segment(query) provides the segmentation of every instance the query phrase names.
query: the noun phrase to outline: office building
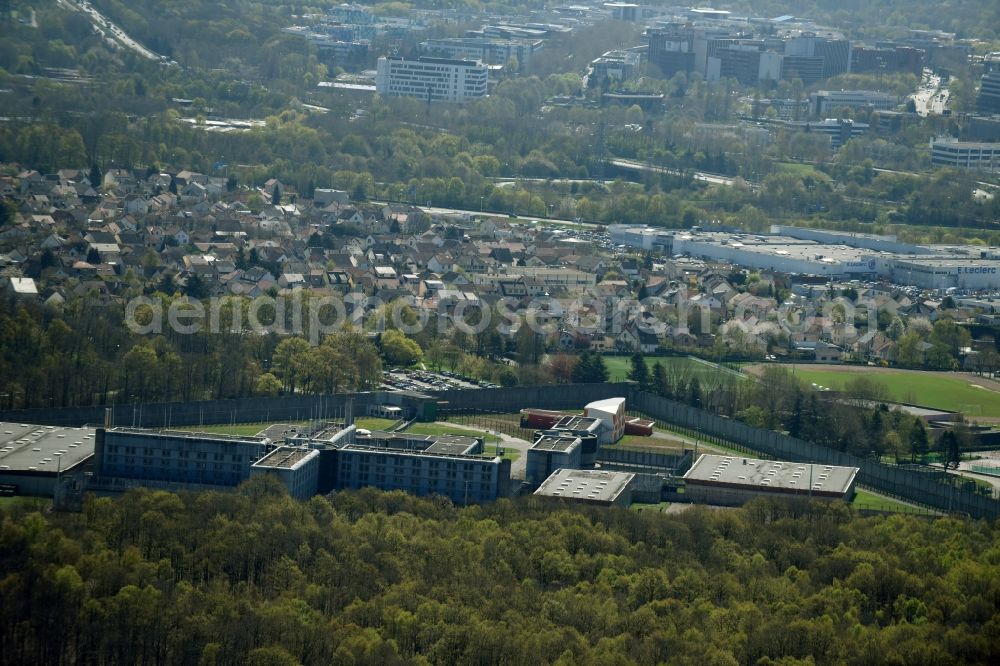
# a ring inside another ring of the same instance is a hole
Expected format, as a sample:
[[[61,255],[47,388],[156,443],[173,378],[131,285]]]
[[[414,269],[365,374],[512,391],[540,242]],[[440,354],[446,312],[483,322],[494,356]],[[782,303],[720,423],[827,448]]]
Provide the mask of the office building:
[[[647,30],[648,58],[650,63],[659,67],[665,77],[669,78],[678,73],[689,74],[694,71],[695,60],[694,45],[694,32],[682,26],[672,26],[665,28],[655,28]]]
[[[899,105],[899,98],[891,94],[874,91],[859,90],[849,91],[818,91],[810,95],[810,107],[813,115],[821,117],[832,117],[837,109],[845,108],[850,109],[892,110]]]
[[[853,499],[858,468],[802,463],[763,460],[734,456],[702,454],[685,475],[685,497],[694,502],[736,507],[758,497],[799,497],[804,499],[849,501]]]
[[[786,81],[801,80],[806,87],[824,79],[824,59],[820,56],[791,55],[785,54],[782,59],[781,78]]]
[[[422,56],[415,61],[394,56],[378,58],[375,90],[381,95],[389,97],[412,97],[431,102],[449,102],[458,103],[485,97],[487,93],[487,66],[477,61],[437,58]]]
[[[623,50],[613,50],[605,53],[591,62],[591,72],[588,79],[588,85],[591,87],[600,86],[604,80],[620,82],[630,80],[636,77],[641,58],[638,52]]]
[[[823,58],[822,78],[828,78],[851,71],[851,46],[848,40],[831,36],[822,36],[807,32],[786,40],[784,46],[784,56],[801,56]]]
[[[828,118],[821,121],[786,121],[782,124],[785,128],[826,136],[830,138],[830,145],[832,149],[838,149],[854,137],[864,134],[870,128],[869,124],[833,118]]]
[[[420,44],[420,51],[428,56],[471,61],[478,61],[488,65],[497,65],[506,66],[512,59],[516,61],[520,72],[530,63],[533,56],[543,48],[543,40],[514,39],[512,40],[465,37],[463,38],[443,38],[426,40]]]
[[[277,477],[287,488],[290,496],[303,500],[308,499],[317,493],[320,462],[320,451],[315,449],[282,446],[276,449],[250,466],[250,477],[266,475]]]
[[[851,58],[851,71],[861,73],[905,72],[913,74],[919,78],[922,74],[925,61],[925,51],[908,46],[891,46],[883,48],[858,46],[852,49]]]
[[[558,469],[551,474],[534,493],[534,496],[602,506],[615,506],[626,508],[632,503],[632,486],[637,474],[627,472],[569,469]]]
[[[981,81],[981,87],[977,99],[977,111],[984,114],[1000,114],[1000,67],[997,71],[989,72],[983,75]]]
[[[986,116],[970,115],[965,117],[965,124],[963,128],[963,138],[968,141],[989,142],[1000,142],[1000,115]]]
[[[975,169],[987,171],[995,171],[1000,170],[1000,143],[965,142],[950,138],[942,138],[938,137],[931,140],[931,150],[932,164],[940,166],[947,166],[965,169]]]

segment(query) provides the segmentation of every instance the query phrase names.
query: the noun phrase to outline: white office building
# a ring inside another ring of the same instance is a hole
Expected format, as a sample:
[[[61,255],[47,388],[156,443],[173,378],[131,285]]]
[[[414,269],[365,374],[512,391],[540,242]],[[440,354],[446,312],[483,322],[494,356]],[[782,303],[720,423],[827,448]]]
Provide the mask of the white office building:
[[[377,64],[376,93],[388,97],[413,97],[433,102],[458,102],[487,97],[487,66],[478,61],[448,59],[423,56],[416,60],[410,60],[399,57],[380,57]]]

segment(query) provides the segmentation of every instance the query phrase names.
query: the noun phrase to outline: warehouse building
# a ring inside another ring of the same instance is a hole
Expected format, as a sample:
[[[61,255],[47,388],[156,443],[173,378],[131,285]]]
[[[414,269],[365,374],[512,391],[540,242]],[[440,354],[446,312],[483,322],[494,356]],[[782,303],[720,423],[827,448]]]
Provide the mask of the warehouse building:
[[[1000,288],[1000,260],[993,258],[974,258],[970,257],[938,258],[913,257],[892,259],[888,264],[887,278],[896,283],[912,285],[929,289],[956,289],[974,291]]]
[[[0,422],[0,496],[26,495],[41,496],[52,496],[58,477],[79,474],[91,464],[95,449],[95,428],[66,428],[62,427]]]
[[[592,470],[568,469],[557,469],[547,478],[535,492],[535,496],[574,502],[604,506],[615,506],[626,508],[632,503],[632,484],[636,477],[635,473]]]
[[[772,235],[684,232],[673,235],[671,250],[677,255],[687,255],[712,261],[777,272],[834,279],[863,279],[886,278],[894,283],[933,289],[988,290],[1000,288],[1000,251],[995,248],[942,246],[928,247],[911,246],[888,237],[777,227],[781,231],[792,235]]]
[[[802,463],[760,460],[735,456],[702,454],[684,476],[685,484],[684,495],[690,502],[730,506],[738,506],[758,497],[796,497],[813,499],[849,501],[853,499],[858,468]]]

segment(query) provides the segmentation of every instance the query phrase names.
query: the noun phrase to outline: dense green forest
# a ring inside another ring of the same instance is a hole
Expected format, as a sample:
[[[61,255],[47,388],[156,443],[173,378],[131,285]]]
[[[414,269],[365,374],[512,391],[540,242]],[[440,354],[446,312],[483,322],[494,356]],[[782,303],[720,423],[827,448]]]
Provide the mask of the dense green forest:
[[[296,502],[274,481],[258,478],[231,494],[174,494],[137,490],[118,500],[89,499],[83,514],[41,514],[26,504],[0,504],[0,652],[7,663],[120,664],[619,664],[989,664],[1000,659],[1000,543],[995,525],[947,518],[932,520],[901,516],[861,518],[844,505],[754,503],[741,510],[722,511],[694,508],[679,515],[552,505],[529,499],[458,509],[445,500],[366,490]]]

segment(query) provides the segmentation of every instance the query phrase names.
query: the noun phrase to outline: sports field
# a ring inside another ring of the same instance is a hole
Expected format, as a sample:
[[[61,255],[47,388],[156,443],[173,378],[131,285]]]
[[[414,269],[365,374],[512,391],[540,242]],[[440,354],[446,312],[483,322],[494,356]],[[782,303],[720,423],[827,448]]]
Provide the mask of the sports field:
[[[709,362],[690,357],[658,357],[646,356],[645,361],[650,370],[657,361],[665,366],[668,376],[675,374],[682,374],[686,376],[698,375],[700,383],[710,379],[713,384],[715,379],[721,377],[742,378],[742,375],[731,369],[723,368]],[[631,358],[628,354],[620,356],[604,356],[604,361],[609,373],[609,382],[622,381],[627,380],[631,365]]]
[[[988,419],[1000,419],[1000,384],[992,380],[965,373],[929,372],[863,367],[811,366],[797,365],[794,371],[797,376],[807,383],[813,383],[836,390],[842,389],[847,382],[856,377],[864,377],[885,386],[891,400],[951,411],[962,411],[971,421],[981,417]]]

